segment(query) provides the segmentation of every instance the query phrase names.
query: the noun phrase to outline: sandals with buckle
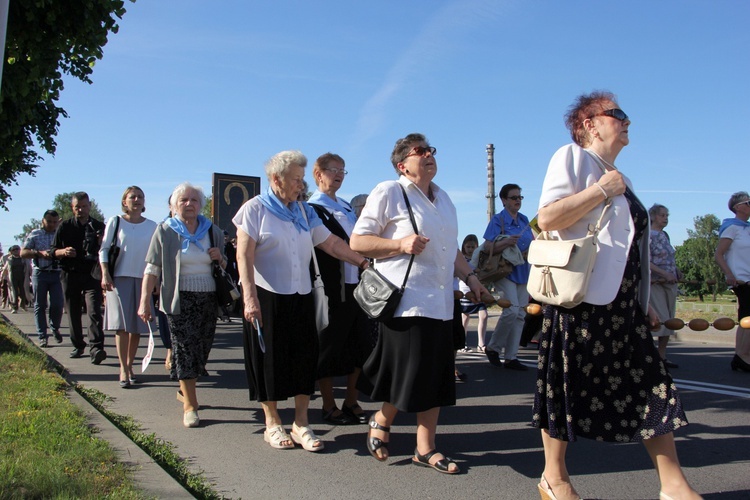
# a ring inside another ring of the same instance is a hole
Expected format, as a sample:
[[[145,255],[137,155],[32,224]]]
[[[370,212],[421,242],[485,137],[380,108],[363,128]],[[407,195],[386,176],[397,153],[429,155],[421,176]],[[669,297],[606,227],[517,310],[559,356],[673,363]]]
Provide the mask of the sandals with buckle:
[[[439,472],[446,474],[456,474],[461,471],[457,468],[454,470],[450,470],[450,464],[456,464],[453,460],[446,456],[443,459],[439,460],[433,464],[428,460],[436,454],[440,452],[433,450],[422,456],[415,447],[415,455],[412,460],[412,463],[419,466],[431,468]]]
[[[293,423],[291,437],[294,442],[301,445],[306,451],[317,452],[324,449],[324,444],[314,433],[310,427],[300,427],[295,423]]]
[[[354,423],[365,424],[369,421],[366,413],[363,410],[360,405],[356,403],[352,406],[347,406],[342,403],[342,412],[350,417],[354,420]],[[359,410],[359,413],[356,413],[356,410]]]
[[[378,438],[373,437],[369,434],[373,428],[390,434],[391,427],[380,426],[375,419],[376,412],[370,417],[368,425],[369,425],[367,440],[367,446],[368,450],[373,457],[382,462],[388,460],[388,443]],[[383,457],[378,456],[376,452],[380,449],[384,449],[387,455]]]
[[[267,428],[264,432],[264,441],[268,443],[272,447],[276,449],[291,449],[295,447],[290,437],[280,424],[276,426],[271,428]],[[281,444],[287,442],[290,444]]]

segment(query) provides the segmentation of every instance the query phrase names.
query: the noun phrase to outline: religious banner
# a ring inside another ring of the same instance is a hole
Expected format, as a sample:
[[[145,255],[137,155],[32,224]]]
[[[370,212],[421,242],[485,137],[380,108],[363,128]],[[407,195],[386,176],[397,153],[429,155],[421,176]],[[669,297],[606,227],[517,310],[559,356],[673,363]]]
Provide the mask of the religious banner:
[[[218,173],[214,173],[212,179],[212,218],[214,223],[222,229],[228,232],[230,238],[236,237],[236,228],[232,222],[232,219],[241,206],[247,201],[260,193],[260,177]]]

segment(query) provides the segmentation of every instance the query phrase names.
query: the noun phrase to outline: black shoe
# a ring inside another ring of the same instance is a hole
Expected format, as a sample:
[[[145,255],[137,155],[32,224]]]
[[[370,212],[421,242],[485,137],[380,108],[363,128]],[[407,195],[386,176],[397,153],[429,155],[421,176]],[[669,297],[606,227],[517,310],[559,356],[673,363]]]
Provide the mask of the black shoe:
[[[347,415],[353,419],[355,423],[364,424],[368,424],[368,416],[357,403],[353,407],[349,407],[342,403],[342,412]],[[354,413],[358,408],[362,413]]]
[[[70,358],[80,358],[84,356],[85,352],[85,348],[74,348],[69,355]]]
[[[671,362],[666,359],[663,360],[665,366],[668,368],[674,369],[679,368],[679,365],[675,363]]]
[[[57,330],[53,330],[53,335],[55,339],[55,341],[59,344],[63,342],[63,338],[59,331]]]
[[[515,359],[511,360],[506,360],[504,364],[505,369],[510,369],[520,371],[527,371],[529,367],[527,367],[521,363],[518,359]]]
[[[48,341],[46,337],[44,338],[39,340],[39,347],[42,348],[47,348],[48,346]]]
[[[734,371],[741,371],[750,372],[750,364],[746,362],[741,358],[735,354],[731,362],[731,369]]]
[[[97,349],[94,353],[91,354],[91,363],[95,365],[98,365],[107,358],[107,355],[105,351],[101,349]]]
[[[497,352],[493,351],[488,348],[485,348],[485,353],[490,363],[494,366],[498,367],[502,367],[502,363],[500,362],[499,355]]]
[[[334,415],[338,409],[335,405],[330,411],[322,410],[323,420],[331,424],[336,425],[350,425],[356,423],[350,416],[343,412],[340,412],[339,415]]]

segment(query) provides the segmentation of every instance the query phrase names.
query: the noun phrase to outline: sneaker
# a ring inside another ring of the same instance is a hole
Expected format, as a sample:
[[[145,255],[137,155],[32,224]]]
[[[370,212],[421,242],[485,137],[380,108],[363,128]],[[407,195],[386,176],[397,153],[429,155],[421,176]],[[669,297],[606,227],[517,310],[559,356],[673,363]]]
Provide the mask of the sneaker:
[[[98,365],[107,358],[107,355],[105,351],[101,349],[97,349],[91,356],[91,363],[95,365]]]
[[[506,360],[504,364],[505,369],[510,369],[520,371],[527,371],[529,367],[527,367],[521,363],[518,359],[515,359],[511,360]]]
[[[63,342],[63,338],[59,330],[53,330],[53,335],[57,344],[59,344]]]
[[[42,348],[47,348],[48,346],[48,341],[46,337],[44,338],[39,340],[39,347]]]
[[[75,348],[70,352],[69,357],[74,359],[83,357],[85,349],[85,348]]]

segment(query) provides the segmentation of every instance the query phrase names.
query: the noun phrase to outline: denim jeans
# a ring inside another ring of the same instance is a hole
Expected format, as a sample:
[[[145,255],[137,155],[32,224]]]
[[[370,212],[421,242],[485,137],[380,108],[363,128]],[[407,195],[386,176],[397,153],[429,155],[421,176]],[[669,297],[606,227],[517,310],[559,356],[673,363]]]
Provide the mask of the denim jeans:
[[[60,277],[60,272],[46,272],[34,269],[32,276],[32,282],[34,290],[34,312],[36,329],[40,340],[47,338],[47,331],[48,327],[47,318],[47,311],[49,303],[49,322],[53,331],[59,331],[63,312],[64,298]]]

